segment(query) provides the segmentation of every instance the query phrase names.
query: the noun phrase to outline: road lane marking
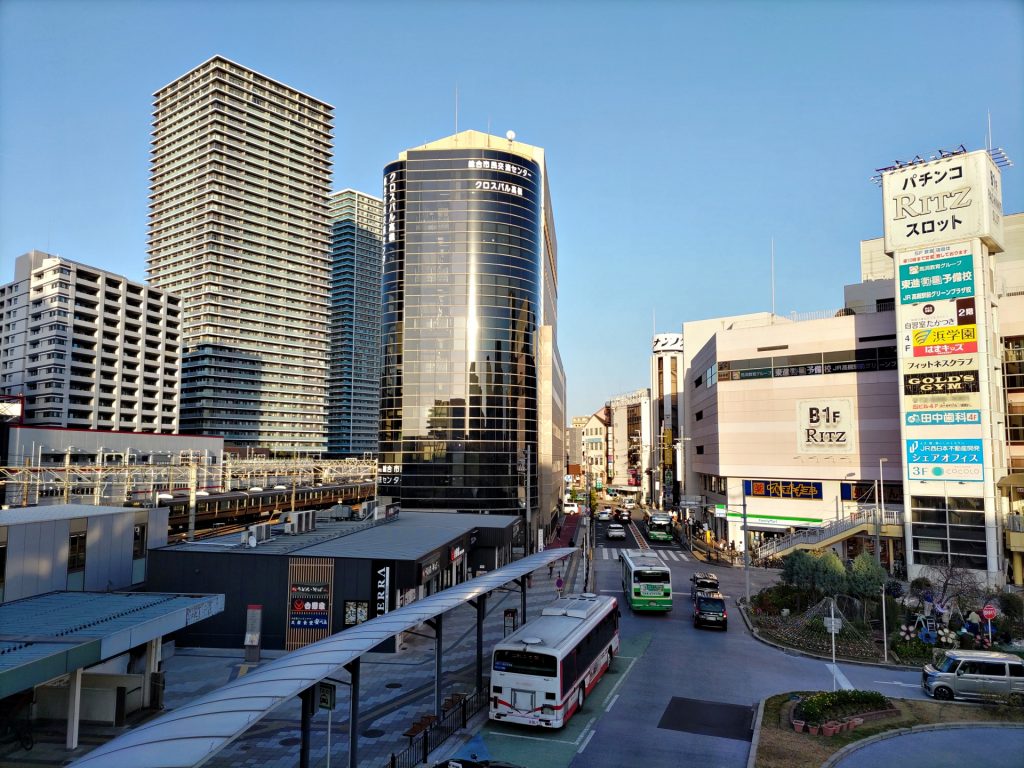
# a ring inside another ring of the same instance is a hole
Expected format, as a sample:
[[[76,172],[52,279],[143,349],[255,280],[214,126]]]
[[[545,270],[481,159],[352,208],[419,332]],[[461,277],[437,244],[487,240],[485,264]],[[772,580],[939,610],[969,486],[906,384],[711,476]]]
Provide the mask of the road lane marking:
[[[549,743],[558,743],[575,746],[578,745],[578,740],[574,741],[570,741],[533,736],[529,736],[518,734],[508,733],[501,731],[493,730],[488,732],[488,735],[495,735],[505,737],[539,741]]]
[[[605,708],[605,712],[609,712],[614,705],[619,697],[619,694],[615,694]]]
[[[826,663],[825,666],[829,669],[830,673],[834,672],[835,678],[839,686],[845,690],[853,690],[854,687],[847,677],[842,673],[838,666],[830,663]]]
[[[913,688],[919,688],[921,684],[917,683],[907,683],[896,681],[872,681],[877,684],[888,685],[892,685]]]
[[[591,730],[582,744],[578,749],[578,753],[582,753],[586,748],[595,734],[595,731]]]
[[[684,561],[689,562],[689,559],[684,553],[680,552],[679,555]]]
[[[588,732],[592,733],[591,729],[596,719],[597,718],[592,717],[587,723],[584,727],[580,734],[573,743],[578,746],[583,739],[587,736]]]

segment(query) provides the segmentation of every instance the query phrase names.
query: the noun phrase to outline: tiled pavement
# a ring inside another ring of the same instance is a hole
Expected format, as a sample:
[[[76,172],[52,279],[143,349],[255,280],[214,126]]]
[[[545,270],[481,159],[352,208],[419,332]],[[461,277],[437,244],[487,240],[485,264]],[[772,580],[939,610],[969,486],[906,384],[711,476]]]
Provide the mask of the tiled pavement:
[[[393,654],[367,654],[361,659],[359,768],[384,768],[392,753],[406,749],[410,740],[402,735],[417,718],[434,710],[434,646],[431,629],[424,627],[418,635],[406,634],[400,652]],[[299,763],[300,716],[299,701],[293,698],[251,728],[206,764],[219,768],[292,768]],[[259,667],[244,662],[243,651],[215,649],[180,649],[163,663],[166,675],[165,706],[168,711]],[[74,753],[64,750],[64,723],[57,723],[35,729],[36,747],[28,753],[11,744],[0,745],[0,768],[64,765],[126,729],[82,724],[80,746]],[[442,696],[470,692],[474,686],[476,654],[475,609],[467,605],[445,614]],[[532,618],[556,596],[555,581],[564,576],[566,591],[572,591],[577,575],[563,572],[567,566],[576,569],[578,556],[566,563],[536,571],[527,593],[527,615]],[[492,645],[504,635],[503,609],[520,607],[520,593],[512,586],[512,590],[494,592],[488,601],[484,633],[484,665],[488,663]],[[339,685],[331,726],[331,765],[347,766],[349,697],[347,686]],[[312,718],[310,766],[327,766],[327,712],[320,712]],[[547,546],[571,546],[577,520],[563,520],[561,535]],[[466,732],[458,732],[435,752],[447,756],[472,734],[472,722]],[[264,652],[264,663],[283,652]],[[344,672],[338,679],[348,681]]]
[[[402,735],[417,718],[434,710],[434,649],[429,627],[418,636],[407,634],[399,654],[368,654],[362,658],[358,752],[360,768],[384,768],[392,753],[406,749],[410,740]],[[221,768],[255,767],[290,768],[298,764],[300,710],[297,698],[277,709],[205,765]],[[197,649],[180,651],[166,663],[167,681],[166,706],[182,703],[256,667],[243,664],[240,653],[228,656],[216,651]],[[442,695],[471,692],[476,671],[475,610],[466,606],[445,614]],[[484,664],[488,663],[491,646],[504,635],[503,610],[520,607],[519,591],[495,592],[488,601],[484,633]],[[339,684],[331,728],[331,764],[339,766],[347,765],[349,696],[347,687]],[[536,571],[527,595],[527,613],[531,618],[556,596],[554,583],[561,573],[557,566],[549,577],[546,567]],[[327,765],[327,712],[320,712],[312,719],[310,765]],[[447,744],[437,750],[447,754],[456,744]],[[450,741],[459,742],[458,732]],[[347,673],[338,679],[347,680]]]
[[[431,630],[425,627],[417,635],[407,634],[397,654],[368,654],[362,658],[358,752],[360,768],[385,768],[392,753],[406,749],[410,740],[402,735],[417,718],[434,710],[434,650]],[[299,763],[300,712],[298,699],[290,700],[248,730],[246,734],[205,764],[219,768],[292,768]],[[193,699],[259,667],[245,662],[242,651],[211,649],[180,649],[163,663],[166,675],[165,706],[168,710]],[[476,653],[475,610],[467,605],[445,614],[442,696],[470,692],[474,686]],[[36,728],[36,748],[27,753],[12,745],[0,745],[0,768],[64,765],[125,730],[82,724],[80,748],[70,753],[63,748],[64,724],[56,722],[52,728]],[[555,581],[563,576],[566,591],[573,591],[579,557],[573,557],[569,562],[536,571],[527,593],[527,615],[532,618],[556,596]],[[520,607],[520,593],[514,589],[494,592],[488,601],[484,633],[484,665],[488,663],[492,645],[505,635],[503,609]],[[346,686],[338,685],[336,707],[331,717],[331,765],[347,766],[349,694]],[[319,712],[312,720],[310,765],[320,767],[327,765],[327,712]],[[468,730],[454,734],[434,755],[450,755],[473,731],[473,721]],[[547,546],[571,546],[577,520],[563,520],[561,535]],[[282,652],[264,652],[264,663]]]

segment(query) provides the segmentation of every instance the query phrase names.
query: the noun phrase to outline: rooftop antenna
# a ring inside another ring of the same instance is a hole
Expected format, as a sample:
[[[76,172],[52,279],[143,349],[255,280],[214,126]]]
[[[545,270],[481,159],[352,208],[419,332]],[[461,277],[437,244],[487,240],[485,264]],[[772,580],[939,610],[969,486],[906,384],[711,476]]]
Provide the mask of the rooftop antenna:
[[[488,115],[487,126],[487,144],[488,148],[490,147],[491,129],[491,119]]]
[[[990,153],[992,149],[992,137],[991,114],[990,108],[987,112],[987,129],[986,148]]]
[[[456,84],[455,89],[455,110],[454,114],[455,134],[458,135],[458,123],[459,101],[459,94],[458,87]]]
[[[776,311],[775,290],[775,260],[774,237],[771,237],[771,306],[772,322],[773,324]]]

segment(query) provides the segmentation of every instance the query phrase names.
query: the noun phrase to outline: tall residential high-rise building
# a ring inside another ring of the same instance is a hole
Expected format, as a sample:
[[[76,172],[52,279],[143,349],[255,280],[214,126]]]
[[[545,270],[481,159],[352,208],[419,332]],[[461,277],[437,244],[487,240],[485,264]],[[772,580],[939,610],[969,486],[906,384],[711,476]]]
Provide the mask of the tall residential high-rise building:
[[[347,188],[330,196],[331,240],[330,355],[328,378],[328,454],[337,457],[348,457],[377,452],[380,398],[380,333],[381,327],[382,199]]]
[[[565,378],[557,347],[557,248],[543,149],[475,131],[466,131],[404,152],[385,168],[382,369],[379,494],[400,500],[404,509],[522,514],[529,519],[531,549],[538,531],[549,527],[563,490]]]
[[[179,297],[108,272],[35,250],[16,258],[14,282],[0,287],[0,324],[4,328],[0,361],[0,394],[24,398],[24,424],[89,430],[158,433],[173,433],[177,431],[179,382]]]
[[[155,93],[148,264],[150,283],[181,296],[183,348],[180,428],[184,432],[220,435],[235,446],[267,448],[285,454],[323,452],[326,448],[327,345],[330,264],[328,202],[331,167],[333,107],[217,55]]]

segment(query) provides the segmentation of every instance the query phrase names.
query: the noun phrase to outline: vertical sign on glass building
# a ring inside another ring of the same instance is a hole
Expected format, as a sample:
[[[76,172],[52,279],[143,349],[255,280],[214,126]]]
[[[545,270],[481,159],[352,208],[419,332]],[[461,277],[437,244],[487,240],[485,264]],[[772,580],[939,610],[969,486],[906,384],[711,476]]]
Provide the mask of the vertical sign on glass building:
[[[1000,581],[996,484],[1006,469],[994,435],[993,413],[1001,412],[1000,347],[991,312],[991,255],[1002,250],[1002,215],[999,171],[985,150],[946,156],[934,161],[909,164],[883,172],[885,249],[894,259],[905,502],[905,529],[911,578],[926,567],[951,565],[985,571],[989,584]]]

